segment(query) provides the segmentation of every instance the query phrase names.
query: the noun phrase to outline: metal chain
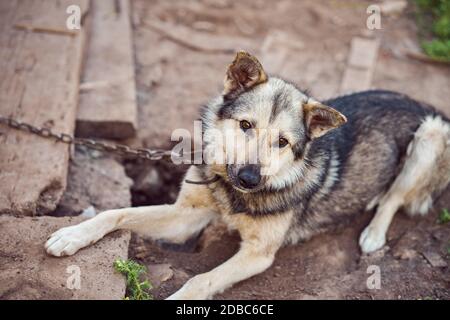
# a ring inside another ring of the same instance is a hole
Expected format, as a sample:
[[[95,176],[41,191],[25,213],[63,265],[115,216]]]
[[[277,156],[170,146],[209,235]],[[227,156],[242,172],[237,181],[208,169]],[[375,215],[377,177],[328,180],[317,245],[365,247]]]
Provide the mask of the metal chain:
[[[130,156],[152,161],[163,160],[169,161],[174,157],[182,157],[182,154],[174,154],[171,150],[138,148],[132,148],[126,145],[120,144],[115,144],[107,143],[102,141],[85,138],[78,138],[65,133],[54,133],[51,129],[43,127],[38,127],[25,122],[22,122],[9,117],[0,116],[0,124],[4,124],[17,130],[28,132],[46,138],[50,139],[70,145],[78,145],[85,146],[89,148],[122,156]],[[185,179],[185,182],[190,184],[205,185],[217,182],[221,178],[217,175],[207,180],[194,181]],[[191,157],[195,152],[191,152]]]
[[[78,145],[85,146],[92,149],[117,154],[121,156],[130,156],[143,159],[155,161],[158,160],[170,160],[173,155],[178,157],[182,156],[179,154],[173,154],[171,150],[138,148],[132,148],[126,145],[120,144],[115,144],[107,143],[102,141],[85,138],[78,138],[65,133],[54,133],[51,129],[43,127],[38,127],[25,122],[22,122],[9,117],[0,116],[0,122],[12,128],[23,131],[32,133],[39,136],[71,145]]]

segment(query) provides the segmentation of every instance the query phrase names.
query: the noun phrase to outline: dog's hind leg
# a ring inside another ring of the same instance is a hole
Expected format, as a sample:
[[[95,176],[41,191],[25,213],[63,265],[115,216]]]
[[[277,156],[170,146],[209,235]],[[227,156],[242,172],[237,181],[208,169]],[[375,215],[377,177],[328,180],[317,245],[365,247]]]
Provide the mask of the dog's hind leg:
[[[449,144],[450,132],[450,125],[439,117],[428,116],[417,130],[413,139],[408,147],[406,158],[402,169],[387,192],[380,198],[375,216],[370,223],[362,233],[359,242],[363,252],[369,253],[381,248],[386,243],[386,233],[395,214],[400,207],[404,207],[409,214],[426,214],[432,206],[433,197],[437,195],[446,187],[450,180],[450,148]]]
[[[205,186],[184,184],[183,185],[178,198],[175,204],[109,210],[101,213],[93,218],[76,225],[63,228],[52,234],[44,246],[49,254],[56,256],[72,255],[80,249],[99,240],[108,233],[120,229],[127,229],[155,239],[162,239],[177,243],[182,243],[202,230],[218,214],[209,191]],[[192,168],[187,174],[188,178],[199,180]]]

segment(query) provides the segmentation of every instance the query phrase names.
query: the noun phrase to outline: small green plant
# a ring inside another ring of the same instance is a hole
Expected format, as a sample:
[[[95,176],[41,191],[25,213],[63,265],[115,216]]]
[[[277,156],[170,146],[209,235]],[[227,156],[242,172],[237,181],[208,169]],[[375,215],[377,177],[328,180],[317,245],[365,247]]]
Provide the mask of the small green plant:
[[[438,223],[442,224],[450,222],[450,213],[446,208],[441,211],[441,212],[438,219]]]
[[[431,41],[425,42],[422,43],[422,46],[426,54],[432,58],[436,60],[443,61],[450,61],[450,40],[445,41],[437,40],[436,39]]]
[[[146,267],[132,260],[127,260],[117,259],[114,263],[115,270],[126,276],[127,282],[127,289],[128,295],[124,300],[149,300],[153,299],[149,291],[153,288],[148,280],[141,281],[141,277],[145,276],[146,272]]]
[[[419,37],[422,39],[421,44],[423,49],[427,55],[436,60],[450,62],[450,0],[415,0],[417,11],[417,21],[419,28]]]

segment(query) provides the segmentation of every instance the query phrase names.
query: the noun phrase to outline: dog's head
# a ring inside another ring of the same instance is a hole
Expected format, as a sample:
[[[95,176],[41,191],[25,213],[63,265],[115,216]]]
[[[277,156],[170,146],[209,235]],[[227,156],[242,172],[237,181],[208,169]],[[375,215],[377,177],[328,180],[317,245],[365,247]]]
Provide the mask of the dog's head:
[[[275,77],[268,77],[260,63],[255,57],[241,50],[227,69],[222,96],[211,102],[205,109],[202,116],[204,127],[205,159],[215,173],[220,175],[235,188],[243,192],[254,192],[265,188],[274,189],[281,189],[301,178],[301,166],[306,148],[311,141],[346,123],[346,117],[334,109],[324,105],[308,96],[293,85]]]

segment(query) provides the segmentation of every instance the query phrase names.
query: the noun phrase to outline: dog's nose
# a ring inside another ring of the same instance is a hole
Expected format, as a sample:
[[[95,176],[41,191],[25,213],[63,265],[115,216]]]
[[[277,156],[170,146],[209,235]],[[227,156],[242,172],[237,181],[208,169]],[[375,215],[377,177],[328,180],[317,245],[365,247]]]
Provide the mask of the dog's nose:
[[[257,165],[248,165],[243,167],[239,170],[238,175],[239,183],[245,188],[251,189],[256,187],[260,182],[261,180],[260,167]]]

